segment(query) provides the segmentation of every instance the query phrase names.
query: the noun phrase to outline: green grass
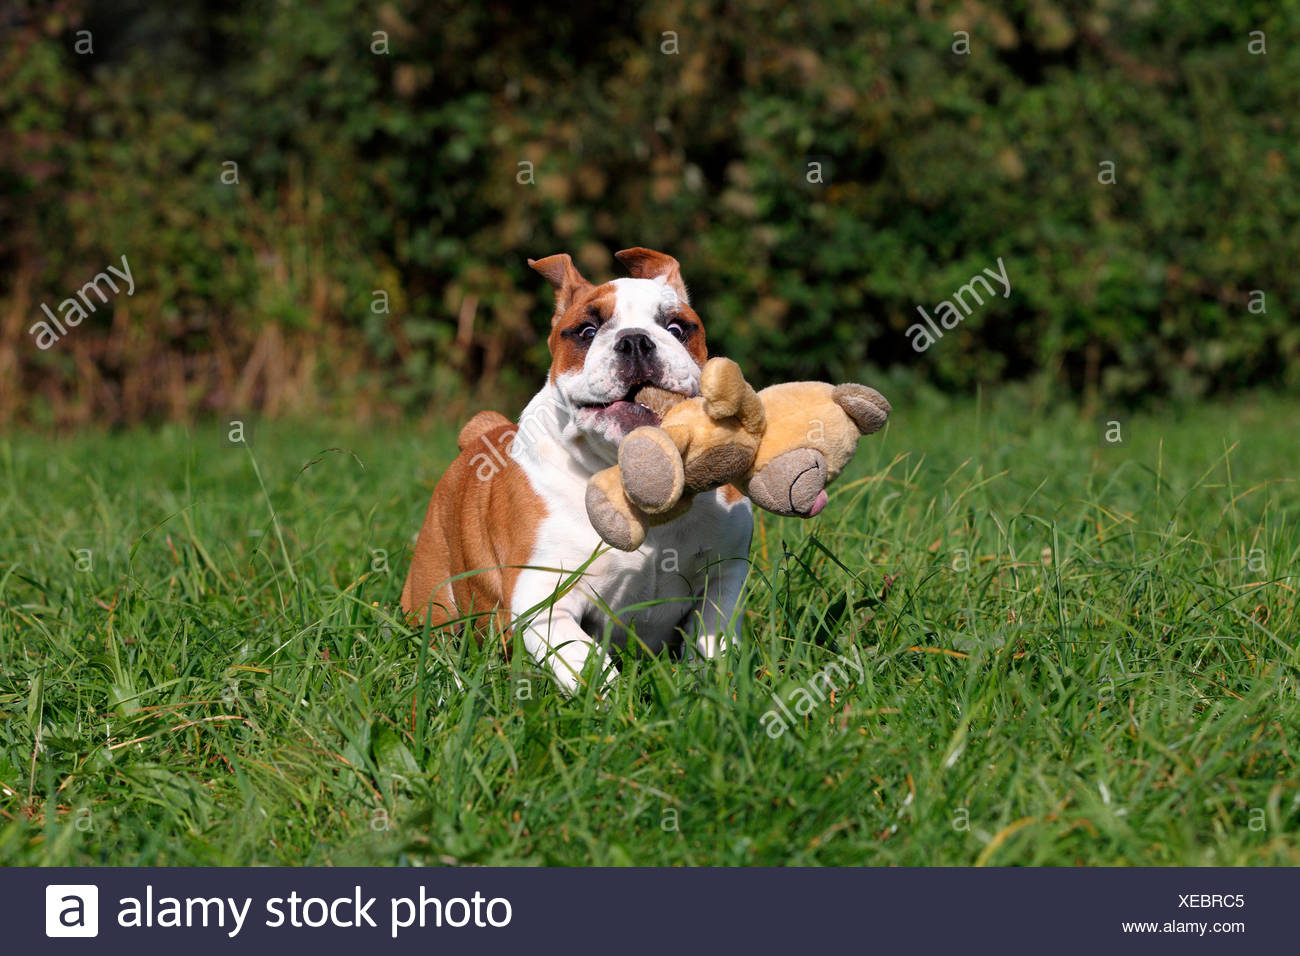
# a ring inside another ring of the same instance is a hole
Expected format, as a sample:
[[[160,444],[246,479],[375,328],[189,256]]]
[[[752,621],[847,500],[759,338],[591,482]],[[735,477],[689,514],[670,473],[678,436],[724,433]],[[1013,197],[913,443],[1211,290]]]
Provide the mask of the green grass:
[[[911,404],[898,394],[890,429],[867,440],[818,520],[760,519],[744,647],[718,664],[692,670],[662,659],[632,662],[604,706],[589,693],[563,700],[524,656],[445,637],[429,649],[391,613],[430,488],[452,450],[452,429],[266,424],[245,448],[227,444],[225,428],[0,438],[0,857],[7,864],[1054,864],[1299,864],[1297,589],[1300,402],[1285,398],[1135,417],[1126,448],[1099,449],[1096,422],[1072,410],[1029,412],[1008,397],[984,405]],[[837,656],[859,654],[866,668],[775,740],[764,731],[775,694],[788,702]]]

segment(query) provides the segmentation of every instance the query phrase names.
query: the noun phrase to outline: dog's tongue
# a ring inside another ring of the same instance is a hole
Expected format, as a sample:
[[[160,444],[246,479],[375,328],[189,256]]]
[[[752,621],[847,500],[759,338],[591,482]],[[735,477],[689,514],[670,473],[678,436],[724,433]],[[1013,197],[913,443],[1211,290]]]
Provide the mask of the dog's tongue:
[[[818,494],[807,513],[807,517],[813,517],[823,510],[828,501],[828,493],[823,489]]]
[[[661,419],[675,406],[685,400],[687,396],[654,386],[645,386],[636,393],[634,401],[651,409]]]
[[[625,435],[638,427],[659,425],[660,420],[659,416],[647,406],[635,402],[619,401],[610,404],[602,413],[606,420],[616,423],[622,435]]]

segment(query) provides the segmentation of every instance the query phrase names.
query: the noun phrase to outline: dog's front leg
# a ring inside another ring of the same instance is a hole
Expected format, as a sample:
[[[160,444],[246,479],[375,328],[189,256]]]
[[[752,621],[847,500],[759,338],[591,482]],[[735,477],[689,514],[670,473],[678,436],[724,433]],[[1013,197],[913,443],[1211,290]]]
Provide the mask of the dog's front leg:
[[[557,605],[538,612],[531,620],[521,623],[523,643],[530,656],[540,665],[549,668],[561,691],[570,696],[576,694],[580,685],[580,677],[589,661],[593,663],[598,689],[605,689],[612,673],[612,662],[603,648],[583,630],[573,613]]]
[[[738,612],[749,568],[747,556],[741,555],[721,559],[711,564],[701,572],[704,577],[702,596],[692,609],[687,634],[689,645],[703,657],[712,658],[724,651],[739,634],[740,624]]]

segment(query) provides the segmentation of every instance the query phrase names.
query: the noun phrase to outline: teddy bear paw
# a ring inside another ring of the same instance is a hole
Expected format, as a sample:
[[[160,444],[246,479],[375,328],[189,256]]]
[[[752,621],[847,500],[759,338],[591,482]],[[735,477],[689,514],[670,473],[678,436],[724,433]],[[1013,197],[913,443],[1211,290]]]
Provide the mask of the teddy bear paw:
[[[677,504],[683,494],[685,482],[684,466],[680,453],[670,437],[661,429],[649,426],[643,426],[632,431],[622,442],[619,451],[619,469],[621,473],[624,491],[630,501],[644,512],[653,515],[667,511]]]
[[[644,524],[632,520],[612,502],[607,494],[595,483],[590,483],[586,493],[586,507],[590,523],[604,541],[611,546],[622,551],[636,551],[644,541],[647,532]]]

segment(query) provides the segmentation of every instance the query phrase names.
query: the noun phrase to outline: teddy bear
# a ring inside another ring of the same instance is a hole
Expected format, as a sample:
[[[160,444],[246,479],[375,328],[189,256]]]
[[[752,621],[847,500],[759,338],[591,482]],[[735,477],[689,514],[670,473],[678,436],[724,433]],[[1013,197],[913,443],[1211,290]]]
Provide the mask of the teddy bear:
[[[635,398],[660,415],[660,425],[636,428],[620,443],[618,464],[595,474],[587,485],[586,504],[590,523],[608,545],[629,552],[641,546],[649,527],[668,522],[688,511],[695,495],[730,483],[761,508],[780,515],[811,517],[820,512],[828,501],[826,487],[839,475],[855,453],[858,439],[884,427],[892,407],[877,390],[858,384],[831,385],[823,382],[786,382],[755,392],[732,360],[713,357],[702,370],[699,395],[689,399],[653,388],[643,389]]]
[[[632,431],[620,442],[618,464],[595,474],[588,483],[586,502],[589,520],[605,542],[621,550],[632,551],[642,545],[647,527],[665,523],[688,511],[695,494],[714,489],[745,473],[755,461],[767,420],[762,404],[734,361],[716,356],[702,368],[698,395],[692,399],[654,387],[641,388],[633,400],[654,410],[661,420],[659,426],[643,426]]]

